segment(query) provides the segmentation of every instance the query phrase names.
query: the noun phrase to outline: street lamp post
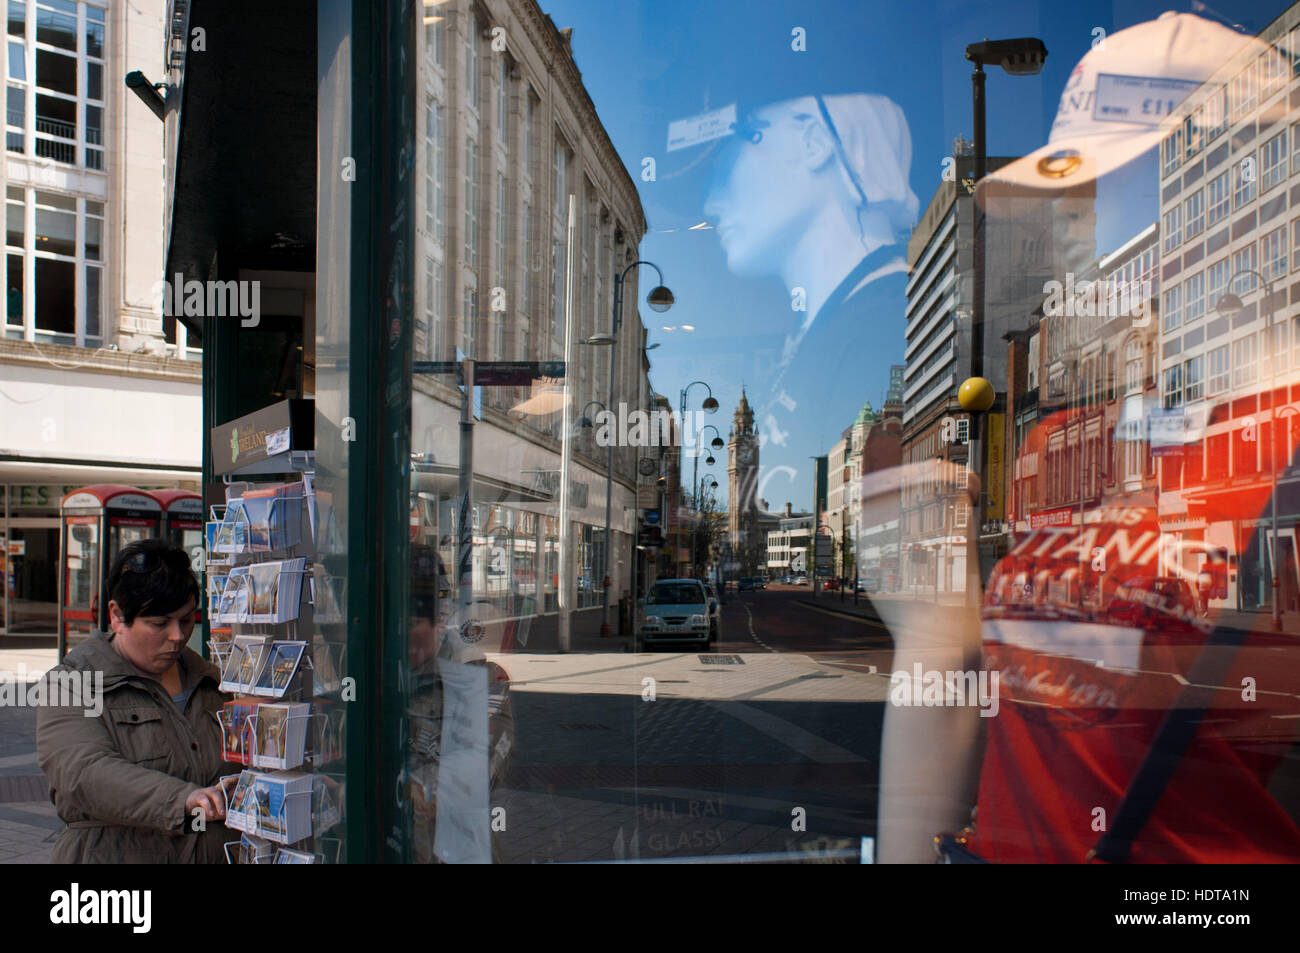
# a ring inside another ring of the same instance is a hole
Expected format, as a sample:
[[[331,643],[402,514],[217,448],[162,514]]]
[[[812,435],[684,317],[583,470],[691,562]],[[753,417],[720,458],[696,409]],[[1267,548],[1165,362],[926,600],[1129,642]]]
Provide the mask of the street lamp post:
[[[725,441],[721,438],[719,429],[712,425],[705,425],[696,437],[696,441],[705,430],[713,429],[716,437],[709,443],[712,449],[720,449],[725,446]],[[698,473],[699,455],[699,448],[695,446],[693,479],[692,484],[694,493],[698,495],[699,491]],[[711,455],[705,465],[712,465],[714,460]]]
[[[622,322],[623,284],[628,272],[642,264],[652,267],[658,275],[660,283],[649,292],[646,301],[652,310],[661,313],[670,309],[674,302],[674,295],[663,283],[662,271],[654,263],[638,259],[627,265],[625,269],[614,277],[613,313],[611,333],[607,335],[596,335],[583,342],[589,345],[616,346],[619,331]],[[611,547],[611,513],[614,455],[614,440],[609,440],[607,451],[607,480],[605,510],[605,529],[602,559],[602,580],[604,592],[602,610],[601,638],[606,637],[610,633],[609,618],[609,595],[610,581],[609,570]],[[614,407],[615,383],[615,361],[611,352],[607,409]]]
[[[706,388],[708,395],[700,406],[706,413],[715,414],[719,406],[717,400],[713,397],[710,386],[702,380],[695,380],[682,389],[680,396],[681,419],[683,430],[683,444],[684,437],[686,409],[688,392],[693,387],[698,385]],[[692,484],[692,506],[696,509],[698,517],[699,502],[698,468],[699,446],[698,448],[699,433],[692,433],[692,448],[694,459],[694,470]],[[692,532],[691,541],[691,565],[693,571],[695,564],[695,536]],[[714,446],[720,446],[720,434],[714,441]]]
[[[1229,287],[1241,276],[1252,275],[1264,285],[1266,337],[1269,346],[1270,390],[1269,406],[1270,412],[1269,465],[1271,485],[1270,506],[1271,535],[1270,558],[1272,597],[1272,631],[1281,632],[1280,577],[1278,561],[1277,486],[1277,469],[1275,453],[1277,421],[1276,366],[1278,356],[1274,349],[1273,318],[1273,282],[1254,269],[1239,269],[1229,281]],[[1218,299],[1213,309],[1220,314],[1229,314],[1241,311],[1244,306],[1240,298],[1228,291]]]
[[[1014,76],[1035,75],[1041,71],[1047,55],[1045,44],[1038,38],[1025,37],[998,41],[987,40],[966,46],[965,57],[973,63],[972,86],[974,166],[972,188],[985,176],[987,160],[986,131],[985,64],[1000,66],[1007,73]],[[973,209],[973,263],[971,337],[971,380],[982,380],[984,373],[985,255],[983,213],[978,201]],[[975,414],[975,441],[968,454],[967,467],[973,466],[980,479],[980,492],[974,503],[970,533],[975,542],[968,551],[967,580],[968,600],[978,595],[970,591],[982,584],[983,575],[979,565],[979,532],[984,520],[984,463],[986,412],[992,405],[992,401]],[[971,580],[978,580],[972,587]]]

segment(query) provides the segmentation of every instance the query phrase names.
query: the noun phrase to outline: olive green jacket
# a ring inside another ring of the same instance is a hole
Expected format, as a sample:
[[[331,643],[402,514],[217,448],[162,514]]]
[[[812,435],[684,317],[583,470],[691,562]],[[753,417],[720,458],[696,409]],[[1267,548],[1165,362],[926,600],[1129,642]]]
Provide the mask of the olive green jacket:
[[[159,682],[141,674],[112,648],[110,635],[96,634],[73,649],[54,671],[103,673],[102,712],[89,718],[84,707],[40,707],[37,716],[37,749],[40,766],[47,776],[58,815],[69,825],[59,835],[51,860],[56,863],[225,863],[224,842],[239,839],[219,821],[207,821],[205,831],[192,830],[196,820],[185,811],[186,799],[195,789],[215,784],[222,775],[238,773],[241,766],[223,761],[221,729],[214,715],[230,697],[219,691],[219,669],[186,647],[184,688],[191,691],[182,714]]]

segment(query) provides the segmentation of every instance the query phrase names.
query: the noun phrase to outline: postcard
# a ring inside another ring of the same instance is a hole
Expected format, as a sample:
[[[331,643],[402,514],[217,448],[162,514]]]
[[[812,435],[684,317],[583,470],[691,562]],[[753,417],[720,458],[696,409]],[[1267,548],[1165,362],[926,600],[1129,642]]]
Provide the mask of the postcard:
[[[261,672],[256,685],[253,689],[253,694],[281,697],[291,685],[307,645],[306,641],[279,641],[271,645],[267,661]]]

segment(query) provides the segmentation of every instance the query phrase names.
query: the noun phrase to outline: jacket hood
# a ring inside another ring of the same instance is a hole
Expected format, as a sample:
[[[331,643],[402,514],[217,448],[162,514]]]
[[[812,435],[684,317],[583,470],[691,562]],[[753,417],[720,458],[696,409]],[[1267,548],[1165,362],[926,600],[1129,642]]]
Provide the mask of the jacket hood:
[[[107,633],[97,632],[69,652],[62,662],[63,666],[76,671],[103,672],[106,691],[128,680],[149,678],[118,653],[111,644],[113,636]],[[186,645],[182,650],[182,657],[184,674],[183,691],[190,692],[205,678],[211,679],[215,685],[220,683],[220,671],[215,664],[205,660]]]

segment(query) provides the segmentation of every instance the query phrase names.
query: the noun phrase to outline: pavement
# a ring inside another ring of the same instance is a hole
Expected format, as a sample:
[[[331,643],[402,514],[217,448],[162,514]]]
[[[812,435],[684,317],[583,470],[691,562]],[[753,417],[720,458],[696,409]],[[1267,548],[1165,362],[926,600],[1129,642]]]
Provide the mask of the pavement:
[[[0,706],[0,864],[49,863],[55,837],[64,826],[49,799],[48,784],[38,765],[35,748],[35,708]],[[0,637],[0,670],[16,680],[35,681],[56,663],[56,648],[51,638]]]

